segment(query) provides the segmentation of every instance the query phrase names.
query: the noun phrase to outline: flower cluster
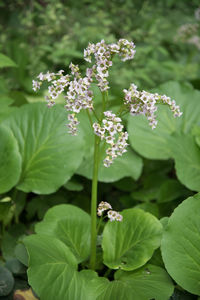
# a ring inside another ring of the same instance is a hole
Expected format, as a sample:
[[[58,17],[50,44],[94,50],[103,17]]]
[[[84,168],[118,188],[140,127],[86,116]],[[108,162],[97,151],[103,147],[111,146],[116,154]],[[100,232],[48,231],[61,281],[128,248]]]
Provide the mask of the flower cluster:
[[[45,74],[41,73],[37,76],[38,80],[37,81],[33,80],[33,90],[35,91],[39,90],[41,86],[43,81],[47,81],[52,83],[51,84],[48,88],[49,95],[45,97],[49,107],[53,106],[55,104],[55,100],[64,90],[69,84],[70,80],[70,76],[68,75],[63,75],[64,70],[61,70],[57,73],[52,73],[48,72]]]
[[[107,202],[102,202],[104,201],[100,202],[98,206],[97,213],[98,216],[102,216],[103,212],[108,210],[107,215],[107,216],[110,220],[111,222],[115,220],[118,221],[122,221],[123,218],[121,214],[113,210],[112,211],[112,206]]]
[[[97,81],[99,87],[102,92],[108,90],[109,88],[107,79],[109,75],[108,71],[112,64],[112,58],[117,52],[123,61],[133,58],[135,53],[135,46],[133,42],[130,42],[124,39],[120,39],[117,44],[106,44],[104,40],[96,44],[89,43],[88,47],[84,51],[85,60],[91,62],[91,55],[94,55],[96,63],[90,68],[86,68],[86,76],[82,77],[78,66],[71,63],[69,66],[71,73],[70,75],[63,75],[64,70],[61,70],[57,73],[53,73],[47,72],[46,74],[40,73],[37,78],[37,81],[33,80],[33,90],[35,91],[39,90],[43,82],[46,81],[50,83],[48,90],[48,94],[46,98],[49,108],[55,104],[55,99],[63,92],[65,92],[66,105],[65,106],[66,110],[70,112],[68,119],[69,123],[67,125],[69,132],[73,135],[77,135],[77,126],[79,122],[76,115],[83,109],[93,110],[93,93],[90,88],[94,77]]]
[[[167,104],[170,108],[174,115],[174,117],[180,117],[182,114],[179,107],[174,100],[171,100],[171,98],[164,95],[161,96],[156,93],[155,94],[144,91],[139,91],[137,90],[137,86],[135,84],[131,84],[129,89],[128,90],[124,89],[125,97],[125,105],[127,105],[129,110],[132,115],[139,115],[141,114],[146,116],[152,129],[156,128],[157,124],[155,113],[157,111],[157,107],[156,104],[163,103],[163,104]]]
[[[98,216],[102,216],[102,215],[104,211],[112,209],[112,206],[107,202],[101,201],[98,206],[97,213]]]
[[[109,88],[109,83],[107,79],[109,75],[108,69],[112,66],[112,59],[115,54],[118,53],[122,60],[123,61],[133,59],[134,56],[136,51],[134,50],[135,46],[133,42],[130,42],[124,39],[120,39],[117,44],[106,44],[104,40],[96,44],[91,44],[90,42],[88,46],[84,51],[84,57],[86,61],[91,62],[92,56],[93,54],[96,62],[97,63],[93,65],[92,71],[98,83],[99,88],[102,92],[108,90]]]
[[[127,145],[128,133],[122,131],[124,126],[121,124],[122,120],[113,113],[110,111],[105,111],[104,114],[106,118],[102,120],[102,126],[98,123],[93,123],[94,133],[102,138],[100,139],[105,141],[108,145],[109,146],[106,151],[107,156],[104,160],[104,165],[105,167],[109,167],[113,162],[113,161],[116,157],[120,155],[120,156],[127,151],[126,149]]]

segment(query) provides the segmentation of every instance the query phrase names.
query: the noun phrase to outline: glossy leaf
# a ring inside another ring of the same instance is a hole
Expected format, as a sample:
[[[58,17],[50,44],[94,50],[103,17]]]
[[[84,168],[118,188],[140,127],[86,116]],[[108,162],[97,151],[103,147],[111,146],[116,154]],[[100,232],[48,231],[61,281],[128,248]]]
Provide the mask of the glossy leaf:
[[[12,133],[9,129],[2,126],[0,128],[1,143],[0,141],[0,193],[4,193],[8,191],[14,186],[16,185],[19,179],[21,170],[21,157],[19,153],[18,146],[15,138]]]
[[[143,210],[133,208],[122,211],[123,218],[123,222],[108,222],[104,228],[102,245],[104,254],[104,262],[109,268],[116,269],[120,268],[124,270],[133,270],[138,268],[142,266],[150,259],[153,254],[154,250],[159,247],[162,231],[162,226],[158,220],[152,215],[143,211]]]
[[[199,283],[200,279],[200,220],[199,216],[200,208],[200,196],[198,193],[195,197],[191,197],[184,201],[176,208],[174,212],[169,219],[163,235],[162,244],[161,251],[162,249],[162,254],[165,265],[168,272],[175,281],[183,288],[190,292],[195,294],[200,295],[200,287]]]
[[[52,207],[54,208],[49,209],[44,218],[44,220],[36,225],[36,232],[40,234],[44,234],[50,236],[55,237],[62,241],[66,245],[67,245],[76,258],[78,262],[83,261],[88,258],[90,249],[90,216],[85,212],[76,206],[68,205],[62,204],[64,205],[59,205]]]
[[[18,142],[20,153],[22,157],[22,173],[17,188],[23,191],[46,194],[54,192],[68,180],[73,174],[82,161],[82,154],[83,140],[81,134],[76,137],[74,137],[68,134],[65,126],[67,117],[64,107],[56,106],[51,109],[48,109],[45,104],[39,103],[34,104],[29,104],[22,107],[5,122],[6,125],[9,126]]]

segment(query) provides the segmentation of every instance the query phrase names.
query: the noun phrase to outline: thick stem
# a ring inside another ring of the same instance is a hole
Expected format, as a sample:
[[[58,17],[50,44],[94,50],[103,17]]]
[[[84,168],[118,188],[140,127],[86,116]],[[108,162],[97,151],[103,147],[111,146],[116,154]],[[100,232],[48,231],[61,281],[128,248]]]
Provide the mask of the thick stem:
[[[99,157],[99,149],[100,139],[96,134],[95,136],[94,155],[93,175],[92,186],[91,205],[91,249],[90,264],[90,268],[94,270],[95,270],[96,260],[96,250],[97,230],[97,191],[98,177]]]

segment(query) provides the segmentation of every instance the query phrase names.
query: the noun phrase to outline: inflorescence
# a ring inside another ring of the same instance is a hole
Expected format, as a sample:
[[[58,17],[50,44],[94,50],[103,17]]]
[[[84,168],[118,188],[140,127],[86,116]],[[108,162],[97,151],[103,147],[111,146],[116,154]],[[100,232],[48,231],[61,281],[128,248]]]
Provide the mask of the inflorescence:
[[[77,135],[77,127],[79,123],[77,115],[82,110],[87,110],[94,113],[94,96],[91,87],[91,83],[96,83],[102,93],[107,93],[109,86],[108,78],[109,74],[109,69],[112,65],[113,58],[117,53],[123,62],[134,58],[135,52],[135,44],[124,39],[120,39],[117,43],[110,44],[106,44],[104,40],[96,44],[89,43],[88,47],[84,51],[84,59],[90,63],[94,62],[91,68],[87,68],[85,77],[82,78],[78,65],[69,64],[70,74],[64,75],[63,69],[56,73],[47,72],[46,74],[40,73],[37,81],[33,80],[33,90],[38,91],[45,80],[50,84],[48,88],[48,95],[46,98],[49,107],[53,106],[57,97],[63,92],[66,103],[65,107],[68,112],[68,132],[73,135]],[[123,106],[126,112],[129,112],[133,115],[137,115],[142,114],[146,116],[152,129],[156,128],[157,122],[155,113],[157,109],[157,104],[167,104],[172,111],[175,117],[182,116],[180,110],[175,101],[165,95],[160,96],[156,93],[154,94],[144,91],[138,91],[136,84],[131,84],[128,90],[124,89],[124,101]],[[128,145],[128,133],[123,131],[124,127],[121,118],[110,111],[105,111],[102,118],[93,123],[93,127],[94,133],[100,137],[104,141],[107,146],[106,152],[106,156],[104,160],[104,166],[109,167],[117,156],[121,155],[125,152]]]
[[[102,216],[104,211],[107,211],[107,216],[110,220],[111,222],[115,220],[118,221],[122,221],[123,217],[121,214],[113,210],[112,211],[112,206],[107,202],[105,202],[101,201],[98,206],[97,213],[98,216]]]

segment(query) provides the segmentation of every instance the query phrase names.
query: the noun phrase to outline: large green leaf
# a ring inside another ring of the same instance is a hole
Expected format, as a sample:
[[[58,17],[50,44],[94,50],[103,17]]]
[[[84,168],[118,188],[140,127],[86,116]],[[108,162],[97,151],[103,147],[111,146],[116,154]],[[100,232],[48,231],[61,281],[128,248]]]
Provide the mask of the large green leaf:
[[[122,211],[123,218],[123,222],[108,222],[104,228],[102,245],[104,253],[104,263],[109,267],[113,269],[133,270],[138,268],[142,266],[150,259],[153,254],[154,250],[159,247],[162,231],[162,226],[160,222],[152,215],[142,210],[133,208]]]
[[[59,106],[55,106],[51,109],[48,109],[45,104],[39,103],[24,105],[7,120],[3,123],[10,127],[18,143],[20,153],[22,157],[22,173],[17,188],[26,192],[30,192],[46,194],[54,192],[61,186],[71,177],[82,161],[82,153],[83,141],[81,133],[76,137],[72,136],[67,133],[66,125],[67,116],[65,110]]]
[[[169,219],[168,224],[165,229],[162,241],[162,245],[161,247],[163,259],[168,272],[177,283],[182,287],[190,292],[195,294],[200,295],[200,284],[199,286],[200,278],[200,220],[199,216],[200,208],[200,193],[195,196],[189,198],[183,202],[177,207],[172,215]]]
[[[199,103],[200,95],[200,91],[195,90],[188,84],[180,84],[176,82],[170,82],[162,85],[157,91],[161,94],[166,94],[172,97],[180,106],[183,115],[179,118],[174,118],[169,108],[163,105],[160,105],[158,111],[158,125],[155,130],[151,130],[146,119],[142,116],[138,116],[134,117],[130,116],[128,122],[128,129],[130,141],[133,148],[142,155],[151,159],[163,159],[174,158],[176,163],[177,174],[181,182],[192,190],[200,191],[200,171],[198,154],[196,149],[194,137],[191,136],[194,125],[200,123],[200,107]],[[191,172],[195,168],[195,174]],[[187,174],[182,176],[185,170]]]
[[[79,208],[71,205],[64,204],[55,206],[49,209],[44,218],[44,220],[36,225],[36,232],[40,234],[56,237],[60,240],[66,245],[67,245],[76,258],[78,262],[84,261],[88,258],[90,249],[90,216],[85,212]]]
[[[42,300],[64,300],[62,299],[69,300],[75,299],[84,300],[94,300],[91,298],[87,297],[88,292],[87,287],[87,280],[91,279],[91,271],[86,271],[78,272],[77,269],[78,265],[74,256],[70,250],[63,242],[56,238],[44,235],[31,235],[24,240],[30,257],[29,262],[28,277],[29,283],[40,298]]]
[[[151,265],[147,265],[138,270],[131,272],[126,272],[119,270],[114,274],[115,280],[110,281],[105,278],[93,278],[88,285],[89,290],[93,295],[93,300],[111,300],[115,299],[120,300],[148,300],[152,299],[161,300],[168,300],[172,293],[174,288],[169,276],[168,275],[165,270],[159,267]]]
[[[19,153],[18,146],[15,138],[10,130],[6,128],[1,126],[0,129],[0,134],[1,138],[0,143],[0,193],[3,193],[9,191],[18,181],[20,176],[21,168],[21,157]]]
[[[115,274],[115,279],[122,282],[128,287],[127,290],[129,290],[129,298],[126,299],[143,300],[155,299],[158,300],[168,300],[171,295],[172,295],[174,288],[173,284],[170,278],[165,270],[157,266],[151,265],[146,265],[138,270],[131,272],[127,272],[119,270]]]

